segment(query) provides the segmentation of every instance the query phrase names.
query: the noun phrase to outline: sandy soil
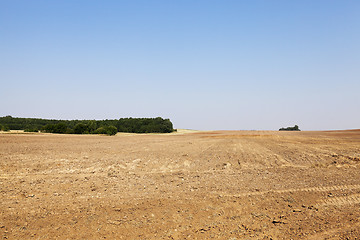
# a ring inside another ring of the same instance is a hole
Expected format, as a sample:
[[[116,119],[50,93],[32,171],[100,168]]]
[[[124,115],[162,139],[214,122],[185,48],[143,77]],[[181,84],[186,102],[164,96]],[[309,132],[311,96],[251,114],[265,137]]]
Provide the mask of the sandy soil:
[[[0,134],[0,238],[8,239],[228,239],[359,239],[360,233],[360,131],[298,132],[245,131],[183,132],[177,134],[149,135],[120,134],[115,136],[36,134]]]

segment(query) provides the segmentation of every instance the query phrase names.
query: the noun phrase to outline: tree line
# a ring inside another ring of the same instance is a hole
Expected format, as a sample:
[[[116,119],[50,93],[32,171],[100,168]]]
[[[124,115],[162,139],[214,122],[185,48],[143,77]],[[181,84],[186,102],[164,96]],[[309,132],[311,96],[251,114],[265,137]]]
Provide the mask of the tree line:
[[[39,131],[51,133],[76,134],[101,134],[114,135],[118,132],[139,133],[169,133],[174,131],[172,122],[168,119],[164,119],[160,117],[154,118],[121,118],[117,120],[58,120],[52,119],[30,118],[20,118],[9,116],[0,117],[0,130],[6,131],[7,130],[23,130],[27,132],[37,132]]]

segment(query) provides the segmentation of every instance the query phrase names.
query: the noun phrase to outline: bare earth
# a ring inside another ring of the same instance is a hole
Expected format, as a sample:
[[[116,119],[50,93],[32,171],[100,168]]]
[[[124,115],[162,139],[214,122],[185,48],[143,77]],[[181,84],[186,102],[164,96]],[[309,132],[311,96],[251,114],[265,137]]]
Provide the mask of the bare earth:
[[[119,134],[115,136],[36,134],[0,134],[0,238],[9,239],[219,239],[359,239],[360,233],[360,130],[352,131],[302,132],[240,131],[190,132],[173,134],[149,135]]]

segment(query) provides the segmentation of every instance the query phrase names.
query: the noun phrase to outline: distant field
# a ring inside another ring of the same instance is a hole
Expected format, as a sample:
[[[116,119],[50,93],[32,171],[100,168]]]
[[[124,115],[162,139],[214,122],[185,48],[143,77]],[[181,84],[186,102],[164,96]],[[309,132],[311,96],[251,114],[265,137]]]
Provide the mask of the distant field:
[[[248,131],[200,131],[179,129],[178,132],[166,134],[118,134],[114,136],[53,134],[12,132],[0,134],[0,237],[11,239],[221,239],[359,239],[360,233],[360,130],[311,132]]]

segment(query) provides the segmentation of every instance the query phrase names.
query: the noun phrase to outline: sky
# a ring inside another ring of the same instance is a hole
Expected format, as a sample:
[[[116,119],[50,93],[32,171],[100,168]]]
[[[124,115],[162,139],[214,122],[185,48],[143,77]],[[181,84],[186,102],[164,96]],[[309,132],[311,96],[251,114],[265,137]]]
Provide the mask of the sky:
[[[27,117],[54,119],[116,119],[126,117],[158,117],[169,118],[176,128],[207,130],[275,130],[297,124],[303,130],[360,129],[360,0],[297,0],[291,1],[269,0],[151,0],[109,0],[105,1],[81,0],[42,1],[38,0],[0,0],[0,116]]]

